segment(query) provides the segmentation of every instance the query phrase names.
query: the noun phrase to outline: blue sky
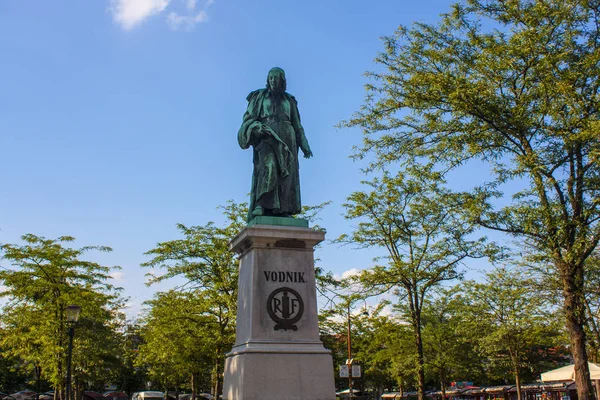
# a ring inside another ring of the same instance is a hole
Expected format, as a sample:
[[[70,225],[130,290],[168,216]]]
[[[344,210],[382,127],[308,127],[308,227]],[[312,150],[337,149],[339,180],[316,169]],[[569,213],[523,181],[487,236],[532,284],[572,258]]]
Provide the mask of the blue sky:
[[[358,109],[364,97],[364,72],[374,68],[373,59],[381,48],[380,36],[392,34],[397,26],[417,21],[434,22],[450,8],[451,1],[353,0],[213,0],[147,0],[45,1],[7,0],[0,2],[0,172],[0,243],[18,243],[20,235],[30,233],[51,238],[69,234],[77,238],[76,245],[108,245],[115,250],[108,254],[88,254],[90,259],[123,268],[116,281],[131,299],[130,315],[135,316],[142,301],[150,298],[155,290],[169,288],[169,284],[148,289],[143,284],[146,271],[138,267],[157,242],[178,238],[175,223],[192,225],[221,220],[216,208],[229,200],[246,201],[250,186],[252,151],[239,149],[236,136],[249,92],[264,86],[268,69],[278,65],[286,71],[289,92],[296,96],[305,130],[315,157],[300,162],[303,204],[333,203],[321,216],[330,240],[349,230],[350,224],[343,219],[341,204],[352,191],[360,189],[360,165],[348,159],[352,146],[360,143],[360,131],[335,129],[335,125]],[[324,267],[338,274],[370,266],[373,254],[327,243],[318,253]]]

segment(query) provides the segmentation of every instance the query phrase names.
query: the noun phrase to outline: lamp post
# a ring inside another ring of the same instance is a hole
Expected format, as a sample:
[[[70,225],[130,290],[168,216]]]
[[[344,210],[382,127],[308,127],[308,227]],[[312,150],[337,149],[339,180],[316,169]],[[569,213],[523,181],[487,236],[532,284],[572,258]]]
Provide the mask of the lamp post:
[[[77,323],[81,309],[81,307],[76,305],[70,305],[65,308],[66,316],[66,321],[68,325],[68,330],[69,342],[67,360],[67,369],[66,392],[66,400],[70,400],[71,388],[71,375],[72,353],[73,341],[75,324]]]
[[[347,307],[347,340],[348,350],[347,348],[348,356],[347,362],[348,370],[348,376],[349,398],[352,399],[353,397],[353,392],[352,369],[352,364],[351,341],[351,331],[350,308],[350,302],[348,302]]]
[[[352,399],[354,398],[353,393],[352,366],[353,358],[352,360],[351,343],[351,328],[350,307],[351,303],[348,300],[347,307],[347,349],[348,357],[347,364],[348,368],[349,398]],[[366,302],[365,307],[362,315],[369,316],[368,312],[366,308]]]

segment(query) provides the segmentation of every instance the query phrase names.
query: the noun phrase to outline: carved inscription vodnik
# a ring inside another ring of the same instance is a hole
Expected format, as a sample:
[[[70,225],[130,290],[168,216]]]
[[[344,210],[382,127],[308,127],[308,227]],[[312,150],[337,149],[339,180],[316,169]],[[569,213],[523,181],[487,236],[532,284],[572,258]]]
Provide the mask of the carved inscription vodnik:
[[[263,271],[265,278],[267,282],[274,282],[297,283],[306,283],[304,276],[305,272],[287,271],[286,272],[280,271]]]

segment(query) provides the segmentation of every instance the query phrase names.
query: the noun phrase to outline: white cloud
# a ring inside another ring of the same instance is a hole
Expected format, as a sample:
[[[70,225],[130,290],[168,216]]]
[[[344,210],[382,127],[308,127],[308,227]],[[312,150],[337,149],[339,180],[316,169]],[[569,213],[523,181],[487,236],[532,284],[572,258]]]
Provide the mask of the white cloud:
[[[110,273],[110,277],[116,281],[123,281],[124,276],[123,272],[117,271]]]
[[[110,0],[109,10],[112,14],[114,19],[124,30],[131,30],[136,27],[149,17],[163,13],[171,4],[175,7],[180,7],[180,12],[171,10],[166,17],[167,24],[174,30],[182,29],[185,30],[192,30],[196,24],[207,21],[208,17],[207,10],[214,2],[214,0],[203,0],[203,7],[198,7],[198,0],[187,0],[172,2],[172,0]]]
[[[342,273],[342,278],[350,278],[348,277],[359,275],[361,272],[362,271],[356,268],[352,268],[352,269],[347,270]]]
[[[170,27],[175,30],[182,28],[187,30],[191,30],[197,23],[203,22],[207,20],[207,15],[205,11],[201,10],[195,15],[187,16],[178,14],[174,12],[170,13],[167,18],[167,22]]]
[[[167,18],[167,23],[173,30],[177,30],[181,28],[188,31],[192,30],[196,24],[207,21],[208,19],[207,9],[214,3],[214,0],[206,0],[202,8],[196,12],[197,0],[185,0],[187,11],[186,15],[183,15],[176,12],[170,12]]]
[[[150,16],[161,13],[169,4],[171,0],[111,0],[111,4],[110,9],[113,14],[113,19],[126,30],[130,30],[141,23]]]

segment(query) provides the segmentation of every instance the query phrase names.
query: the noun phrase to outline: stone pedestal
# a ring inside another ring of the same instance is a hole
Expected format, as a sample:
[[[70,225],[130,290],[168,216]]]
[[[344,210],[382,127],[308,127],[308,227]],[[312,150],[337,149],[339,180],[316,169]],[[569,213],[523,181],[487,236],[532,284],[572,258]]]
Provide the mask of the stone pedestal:
[[[239,279],[236,342],[226,359],[223,394],[223,400],[335,400],[335,393],[332,358],[319,339],[314,268],[313,247],[324,239],[324,233],[303,227],[264,225],[256,224],[246,228],[232,242],[232,250],[241,255]]]

